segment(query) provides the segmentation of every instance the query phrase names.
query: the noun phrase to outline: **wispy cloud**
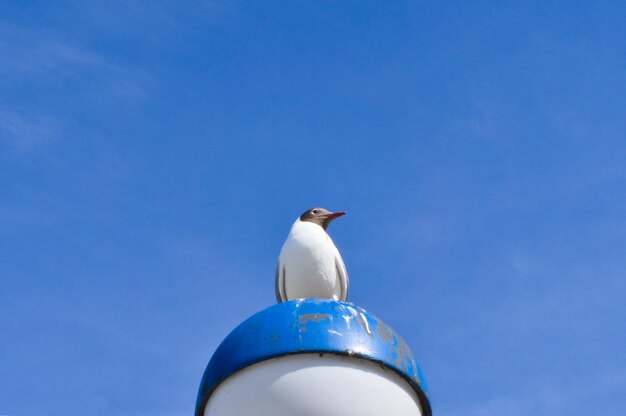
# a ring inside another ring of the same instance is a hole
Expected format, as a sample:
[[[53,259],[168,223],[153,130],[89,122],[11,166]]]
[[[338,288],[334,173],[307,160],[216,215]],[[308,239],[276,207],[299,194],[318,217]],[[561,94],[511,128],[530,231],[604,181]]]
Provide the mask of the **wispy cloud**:
[[[51,33],[15,24],[0,21],[0,54],[2,61],[0,68],[0,145],[7,145],[14,150],[22,152],[31,152],[42,148],[44,144],[63,134],[62,129],[69,129],[74,125],[73,114],[64,103],[80,103],[81,108],[93,107],[94,111],[115,107],[140,104],[146,101],[150,87],[154,86],[149,69],[116,60],[90,46],[87,41],[68,37],[60,33]]]
[[[7,144],[12,148],[19,151],[31,151],[39,147],[44,143],[55,137],[60,128],[60,121],[54,117],[44,114],[35,114],[25,115],[9,109],[0,109],[0,142]]]
[[[41,33],[32,29],[2,22],[0,29],[0,53],[3,57],[3,63],[0,67],[0,86],[9,89],[14,88],[16,84],[25,83],[29,85],[56,86],[62,81],[75,81],[83,80],[90,83],[92,93],[105,92],[110,95],[124,100],[142,98],[146,95],[145,87],[151,80],[148,69],[115,60],[89,46],[86,42],[68,38],[60,34]]]
[[[67,74],[82,67],[103,64],[103,59],[99,56],[86,48],[71,43],[60,38],[46,35],[14,25],[3,23],[0,32],[0,52],[3,56],[3,63],[0,67],[0,73],[7,83],[6,77],[17,78],[31,78],[35,76],[51,76]]]

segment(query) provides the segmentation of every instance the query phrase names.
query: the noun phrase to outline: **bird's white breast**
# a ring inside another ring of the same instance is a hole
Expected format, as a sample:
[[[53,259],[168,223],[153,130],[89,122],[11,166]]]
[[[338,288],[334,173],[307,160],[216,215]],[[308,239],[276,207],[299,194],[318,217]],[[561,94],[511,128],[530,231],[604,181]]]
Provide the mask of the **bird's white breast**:
[[[289,299],[318,297],[323,298],[339,298],[341,294],[341,289],[338,277],[335,258],[338,254],[336,247],[324,229],[318,225],[310,222],[303,222],[298,219],[293,225],[281,251],[279,259],[284,268],[285,278],[285,288],[286,294]]]

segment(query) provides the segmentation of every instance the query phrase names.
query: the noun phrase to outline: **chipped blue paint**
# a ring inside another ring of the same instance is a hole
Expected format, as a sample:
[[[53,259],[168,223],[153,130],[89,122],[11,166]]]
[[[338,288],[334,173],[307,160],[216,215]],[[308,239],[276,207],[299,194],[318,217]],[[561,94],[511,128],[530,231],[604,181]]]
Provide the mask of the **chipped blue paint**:
[[[262,361],[282,356],[303,353],[328,353],[353,356],[374,361],[393,370],[405,378],[417,393],[424,416],[432,415],[430,404],[426,394],[427,389],[420,369],[403,339],[381,321],[358,306],[348,303],[323,299],[301,299],[274,305],[250,317],[230,333],[217,349],[206,368],[199,390],[196,406],[196,416],[202,416],[205,405],[210,395],[221,382],[231,375],[244,368]]]

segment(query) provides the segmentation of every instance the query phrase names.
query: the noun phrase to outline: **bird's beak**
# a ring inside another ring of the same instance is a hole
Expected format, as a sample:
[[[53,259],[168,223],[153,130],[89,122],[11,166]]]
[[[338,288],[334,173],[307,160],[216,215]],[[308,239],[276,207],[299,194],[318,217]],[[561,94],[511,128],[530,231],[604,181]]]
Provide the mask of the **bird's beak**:
[[[331,213],[326,216],[326,220],[330,221],[342,216],[345,215],[345,212],[341,211],[339,212]]]

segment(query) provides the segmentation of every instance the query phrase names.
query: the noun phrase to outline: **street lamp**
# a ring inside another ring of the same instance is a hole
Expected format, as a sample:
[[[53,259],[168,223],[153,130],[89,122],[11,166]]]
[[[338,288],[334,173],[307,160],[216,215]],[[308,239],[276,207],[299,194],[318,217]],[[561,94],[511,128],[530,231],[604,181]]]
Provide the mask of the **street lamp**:
[[[291,416],[295,415],[320,416],[378,416],[385,415],[408,416],[431,416],[432,412],[421,373],[405,341],[381,321],[356,305],[325,299],[299,299],[274,305],[250,317],[228,335],[214,353],[205,371],[199,390],[195,416]]]

